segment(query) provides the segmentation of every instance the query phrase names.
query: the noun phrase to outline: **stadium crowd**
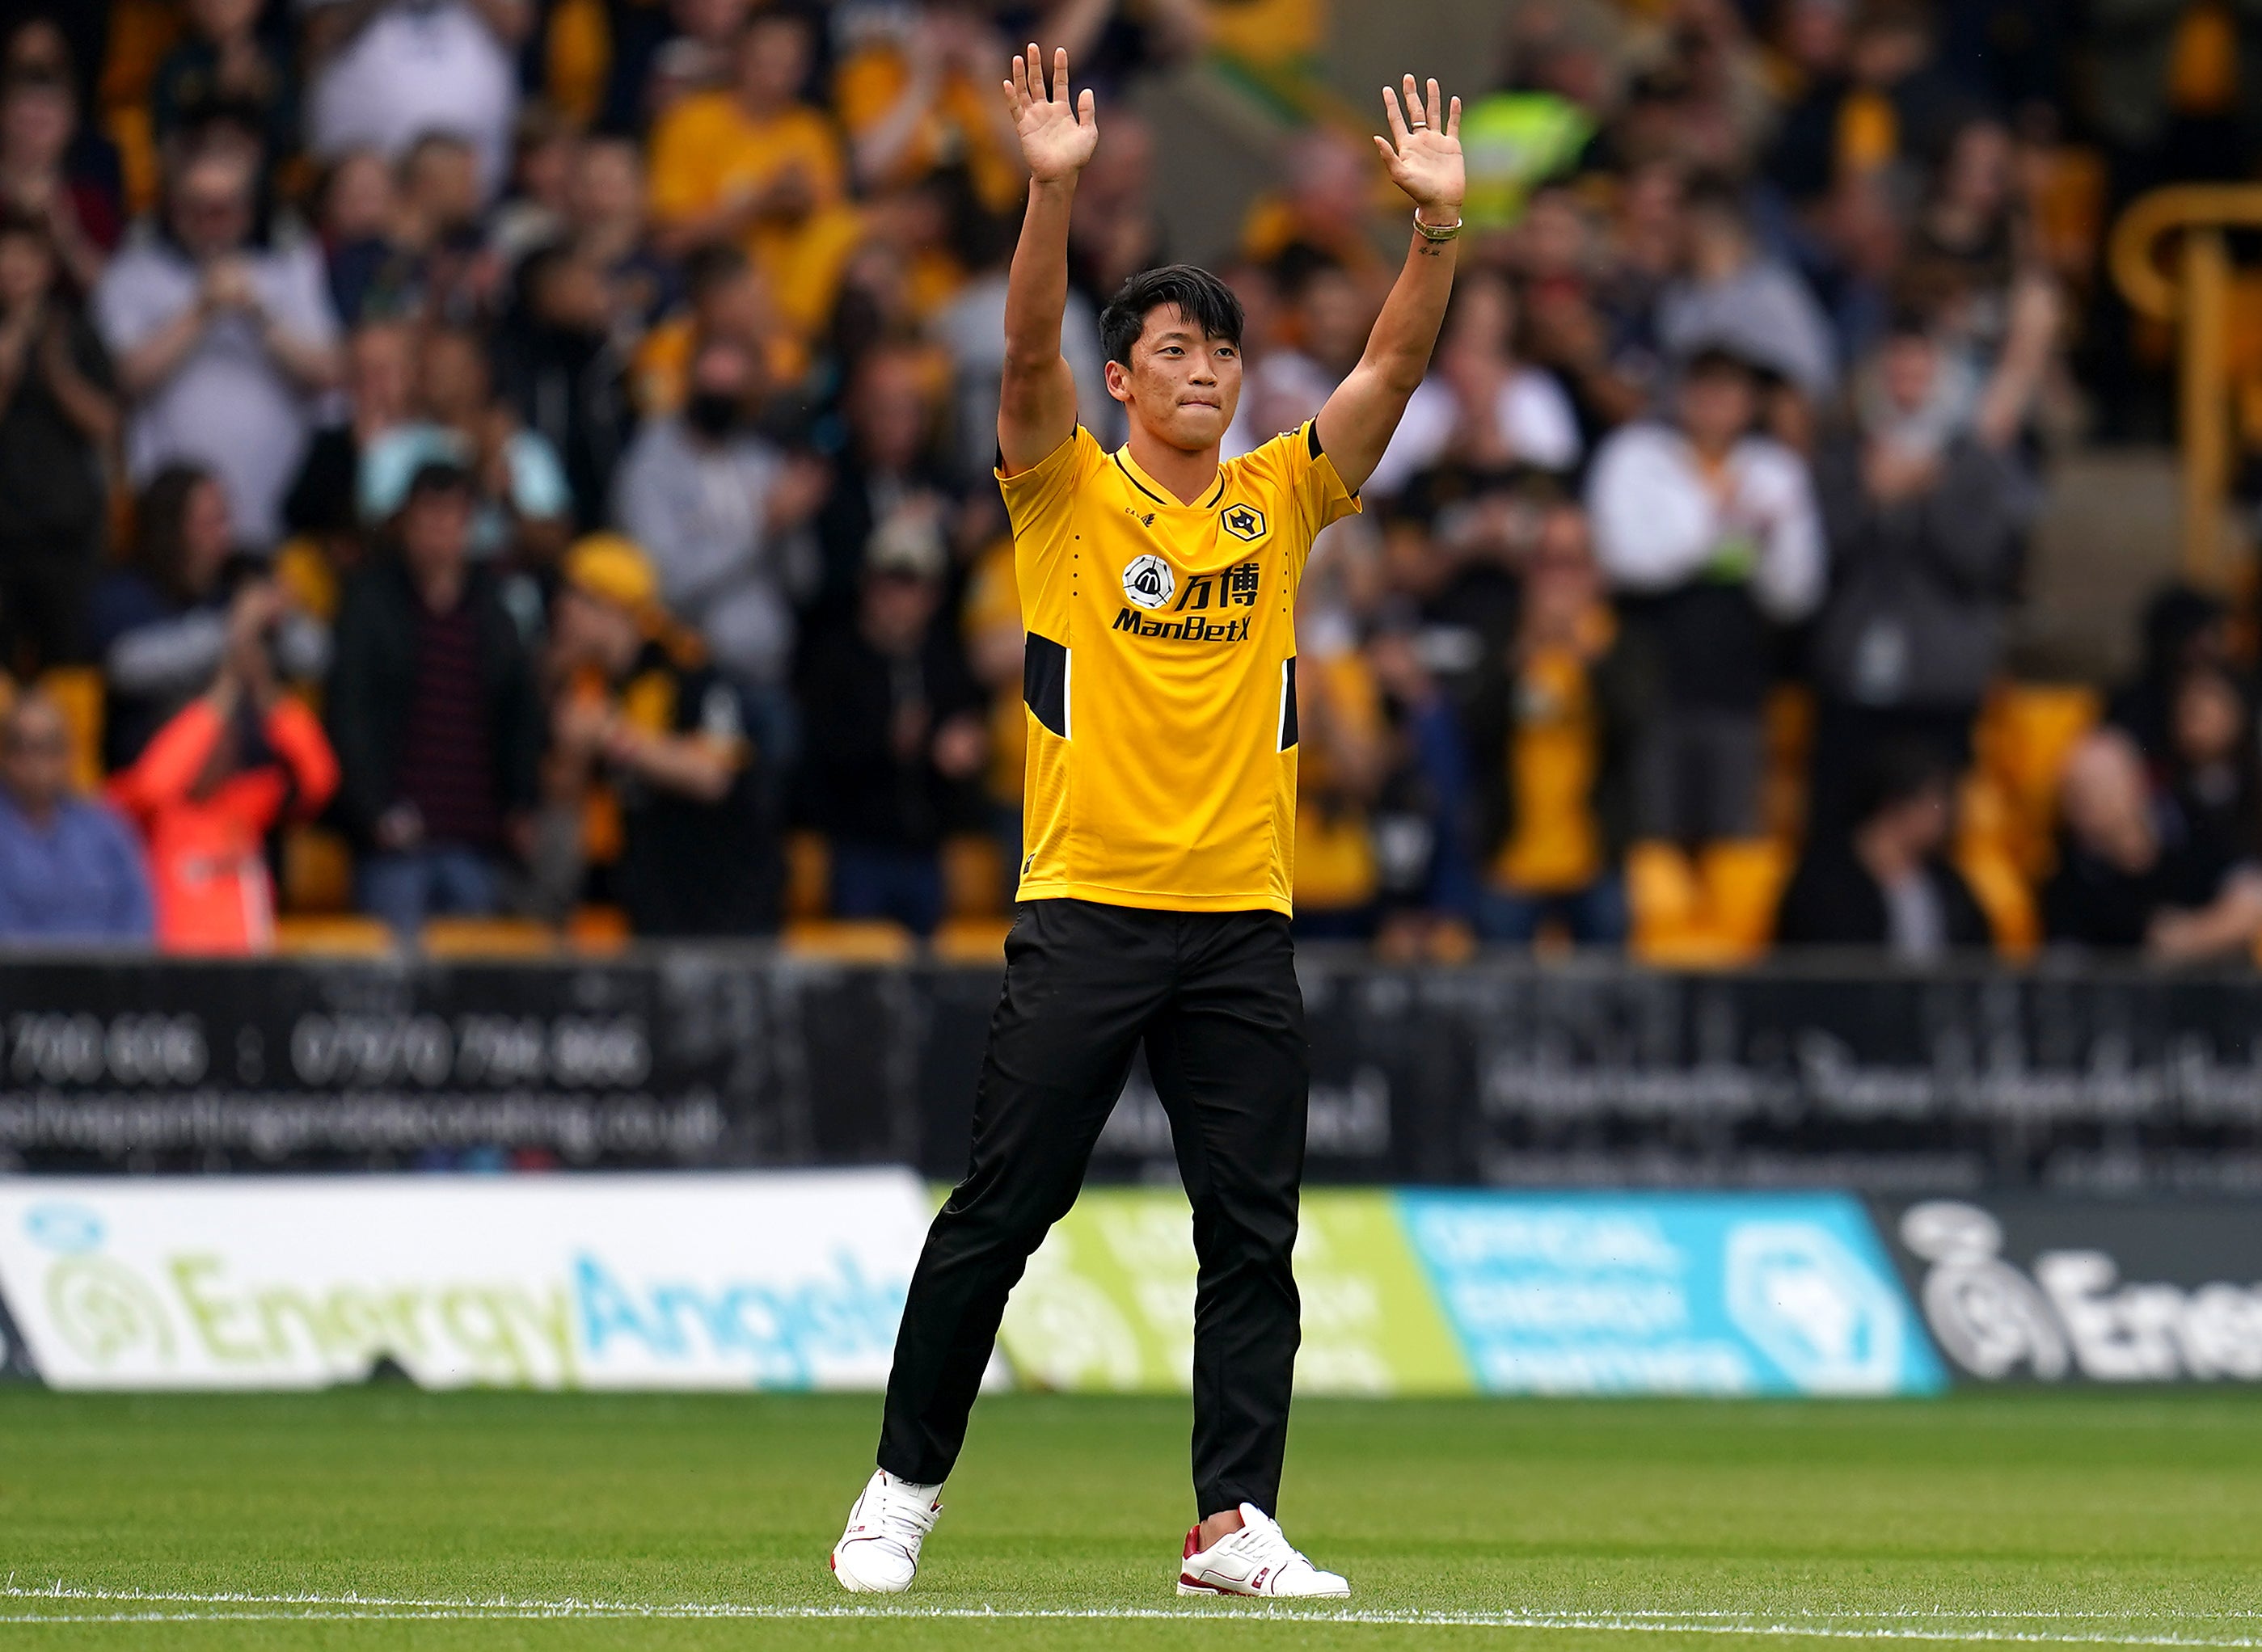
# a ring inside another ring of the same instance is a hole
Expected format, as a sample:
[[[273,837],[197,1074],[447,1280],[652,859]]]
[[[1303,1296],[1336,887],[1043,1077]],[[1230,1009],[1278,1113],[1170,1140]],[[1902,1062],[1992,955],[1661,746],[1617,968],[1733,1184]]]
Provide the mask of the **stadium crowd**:
[[[1229,454],[1309,417],[1358,356],[1405,227],[1360,133],[1310,69],[1320,0],[5,0],[0,51],[0,661],[18,685],[0,741],[0,935],[256,951],[299,917],[351,908],[412,938],[436,917],[508,915],[586,937],[746,936],[861,920],[994,934],[1019,856],[1021,629],[991,455],[1005,284],[1023,184],[996,84],[1018,41],[1062,43],[1100,95],[1102,147],[1077,195],[1066,351],[1102,442],[1120,438],[1097,360],[1096,310],[1127,273],[1198,249],[1168,246],[1142,78],[1210,73],[1274,112],[1279,164],[1223,268],[1248,310],[1247,381]],[[1663,960],[1754,955],[1770,943],[1881,946],[1907,959],[2052,942],[2186,958],[2241,953],[2262,929],[2262,750],[2228,611],[2194,592],[2165,593],[2149,617],[2145,669],[2100,716],[2085,693],[2005,686],[2004,643],[2051,449],[2125,370],[2095,270],[2101,216],[2151,181],[2243,173],[2262,77],[2248,4],[2096,5],[2078,37],[2047,0],[1535,0],[1512,9],[1501,62],[1465,62],[1471,240],[1434,366],[1354,518],[1322,540],[1300,606],[1299,930],[1444,959],[1482,942],[1628,945]]]

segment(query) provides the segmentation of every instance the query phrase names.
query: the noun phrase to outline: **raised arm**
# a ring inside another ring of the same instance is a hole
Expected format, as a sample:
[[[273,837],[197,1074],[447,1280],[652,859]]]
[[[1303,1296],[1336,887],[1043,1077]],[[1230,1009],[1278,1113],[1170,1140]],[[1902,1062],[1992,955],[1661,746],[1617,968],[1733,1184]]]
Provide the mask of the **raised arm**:
[[[1074,435],[1077,397],[1072,371],[1061,352],[1060,338],[1068,291],[1068,253],[1070,210],[1077,176],[1096,150],[1098,135],[1092,94],[1088,89],[1070,106],[1066,50],[1055,51],[1052,93],[1048,97],[1038,47],[1034,44],[1012,60],[1012,75],[1003,87],[1032,179],[1024,225],[1011,266],[1005,320],[1005,349],[998,418],[998,445],[1005,474],[1013,475],[1037,464]]]
[[[1372,475],[1425,373],[1450,295],[1456,262],[1454,241],[1435,239],[1415,229],[1406,261],[1358,363],[1318,414],[1318,438],[1345,487],[1355,493]],[[1465,189],[1463,158],[1458,138],[1461,105],[1457,97],[1447,105],[1434,78],[1428,81],[1426,103],[1409,74],[1403,80],[1404,112],[1396,90],[1382,90],[1393,139],[1374,138],[1393,180],[1415,202],[1416,224],[1458,232]]]

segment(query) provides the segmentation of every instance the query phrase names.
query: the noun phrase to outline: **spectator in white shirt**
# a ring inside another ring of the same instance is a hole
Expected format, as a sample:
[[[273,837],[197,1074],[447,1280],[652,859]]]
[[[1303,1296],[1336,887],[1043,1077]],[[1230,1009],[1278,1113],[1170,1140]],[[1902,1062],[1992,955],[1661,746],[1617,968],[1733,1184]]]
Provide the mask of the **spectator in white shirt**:
[[[312,435],[316,397],[339,379],[337,331],[320,253],[310,242],[263,246],[255,241],[256,154],[231,146],[211,143],[177,161],[168,181],[161,225],[147,227],[112,262],[92,296],[94,317],[133,408],[126,431],[127,470],[137,484],[174,462],[200,464],[223,479],[242,541],[256,549],[270,549],[279,534],[280,504]]]
[[[492,199],[508,176],[518,94],[514,57],[531,26],[533,8],[529,0],[297,0],[306,18],[306,41],[311,75],[307,104],[310,148],[317,159],[331,162],[357,148],[371,148],[395,159],[427,133],[448,133],[472,143],[478,155],[482,191]]]
[[[1642,651],[1656,696],[1634,764],[1638,834],[1689,843],[1751,836],[1758,830],[1763,702],[1770,679],[1770,624],[1795,623],[1813,611],[1821,592],[1825,560],[1819,517],[1805,461],[1775,440],[1752,432],[1760,407],[1759,371],[1743,356],[1718,346],[1703,348],[1682,367],[1674,423],[1643,421],[1617,430],[1598,449],[1587,490],[1596,548],[1633,645]]]

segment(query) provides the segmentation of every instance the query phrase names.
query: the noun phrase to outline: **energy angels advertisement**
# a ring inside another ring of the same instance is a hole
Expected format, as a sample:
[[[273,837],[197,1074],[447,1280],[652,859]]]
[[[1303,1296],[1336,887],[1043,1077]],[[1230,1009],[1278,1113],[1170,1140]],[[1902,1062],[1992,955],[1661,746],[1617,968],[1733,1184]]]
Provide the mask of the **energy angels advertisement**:
[[[80,1388],[291,1388],[359,1381],[386,1363],[426,1386],[877,1389],[883,1384],[905,1290],[937,1194],[904,1170],[489,1178],[392,1177],[134,1182],[31,1178],[0,1181],[0,1301],[40,1377]],[[1890,1394],[1938,1389],[1942,1368],[1864,1210],[1841,1196],[1463,1193],[1316,1189],[1306,1192],[1295,1267],[1304,1309],[1300,1390],[1348,1395],[1562,1392]],[[1015,1383],[1050,1390],[1170,1392],[1189,1388],[1197,1267],[1185,1197],[1177,1189],[1090,1189],[1033,1260],[1008,1308],[1000,1343]]]
[[[40,1375],[52,1385],[78,1388],[294,1388],[358,1381],[386,1360],[427,1387],[490,1384],[554,1388],[875,1388],[883,1384],[902,1302],[929,1214],[926,1187],[908,1171],[587,1177],[217,1180],[162,1182],[37,1179],[0,1181],[0,1291]]]
[[[1938,1391],[1947,1377],[1861,1204],[1845,1196],[1393,1192],[1307,1189],[1295,1266],[1305,1318],[1297,1383],[1303,1393],[1440,1394],[1488,1392],[1884,1395]],[[1185,1197],[1175,1189],[1089,1190],[1039,1253],[1007,1310],[1001,1339],[1018,1376],[1046,1386],[1083,1390],[1186,1390],[1196,1268]]]

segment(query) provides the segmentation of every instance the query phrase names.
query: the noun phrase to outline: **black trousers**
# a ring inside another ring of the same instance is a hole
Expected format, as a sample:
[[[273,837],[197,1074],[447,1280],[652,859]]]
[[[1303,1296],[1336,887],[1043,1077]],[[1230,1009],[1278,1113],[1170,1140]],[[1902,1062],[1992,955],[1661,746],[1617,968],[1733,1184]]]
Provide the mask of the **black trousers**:
[[[1201,1517],[1250,1503],[1275,1511],[1300,1327],[1299,1300],[1291,1269],[1306,1133],[1309,1055],[1287,918],[1271,912],[1174,913],[1051,899],[1024,903],[1006,945],[1007,972],[976,1096],[970,1167],[934,1221],[909,1288],[888,1389],[878,1466],[918,1484],[942,1482],[954,1466],[1010,1290],[1051,1225],[1072,1207],[1094,1146],[1142,1040],[1191,1203],[1199,1269],[1194,1330],[1192,1470]]]

